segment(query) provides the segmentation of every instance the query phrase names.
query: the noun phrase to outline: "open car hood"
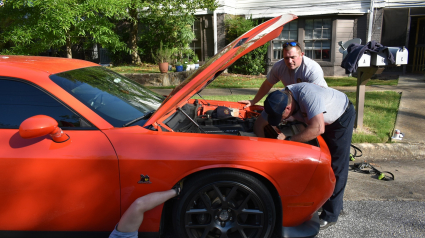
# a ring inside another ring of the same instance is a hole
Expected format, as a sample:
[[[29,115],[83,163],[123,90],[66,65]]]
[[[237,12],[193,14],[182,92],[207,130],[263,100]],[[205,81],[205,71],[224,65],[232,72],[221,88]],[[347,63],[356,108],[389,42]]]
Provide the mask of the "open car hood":
[[[287,14],[269,20],[254,28],[237,38],[209,60],[201,67],[193,73],[184,81],[171,92],[158,109],[145,124],[145,126],[152,125],[157,126],[157,123],[161,122],[167,118],[170,114],[175,112],[177,108],[181,107],[195,94],[204,88],[239,58],[253,50],[263,45],[269,41],[278,37],[280,34],[285,24],[297,18],[297,16],[291,14]]]

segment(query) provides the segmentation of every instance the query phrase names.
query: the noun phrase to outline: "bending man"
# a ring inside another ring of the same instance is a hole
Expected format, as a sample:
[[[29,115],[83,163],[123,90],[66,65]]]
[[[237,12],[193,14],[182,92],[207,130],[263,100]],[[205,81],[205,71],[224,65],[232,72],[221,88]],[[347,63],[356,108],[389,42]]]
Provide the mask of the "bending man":
[[[332,159],[331,165],[336,178],[336,182],[333,194],[325,203],[322,207],[323,211],[320,215],[320,228],[324,229],[336,223],[339,215],[343,207],[343,197],[348,175],[350,147],[355,118],[355,111],[353,106],[344,93],[331,88],[322,87],[315,84],[307,83],[290,84],[284,91],[276,91],[269,94],[264,103],[264,110],[257,120],[254,125],[254,132],[259,136],[264,137],[264,127],[268,124],[276,126],[282,121],[291,116],[296,120],[303,122],[307,124],[305,130],[291,137],[280,133],[276,139],[284,139],[301,142],[307,142],[321,135],[329,147]]]

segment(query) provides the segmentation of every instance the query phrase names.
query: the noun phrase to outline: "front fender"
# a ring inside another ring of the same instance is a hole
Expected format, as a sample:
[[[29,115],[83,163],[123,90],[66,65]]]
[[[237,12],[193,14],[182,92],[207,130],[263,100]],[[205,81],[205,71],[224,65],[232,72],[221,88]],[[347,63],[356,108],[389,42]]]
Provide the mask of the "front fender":
[[[238,136],[203,134],[164,132],[150,131],[141,127],[121,128],[104,131],[112,143],[117,153],[119,159],[121,190],[121,210],[125,211],[136,198],[152,192],[170,189],[173,185],[183,178],[195,173],[209,169],[230,168],[241,169],[261,175],[273,184],[281,197],[297,196],[305,191],[315,170],[320,161],[320,148],[306,144],[262,138]],[[160,210],[150,220],[150,215],[146,214],[144,223],[150,223],[143,226],[144,231],[157,231],[160,225],[156,222],[160,216]],[[151,184],[138,184],[141,174],[149,176]]]

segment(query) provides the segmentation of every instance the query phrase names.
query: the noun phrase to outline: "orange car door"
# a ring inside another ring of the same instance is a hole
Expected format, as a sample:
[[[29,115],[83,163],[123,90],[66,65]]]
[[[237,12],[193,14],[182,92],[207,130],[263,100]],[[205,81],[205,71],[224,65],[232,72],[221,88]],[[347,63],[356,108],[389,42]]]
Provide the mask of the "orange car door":
[[[0,78],[0,219],[0,230],[72,231],[109,231],[113,229],[120,216],[120,195],[118,162],[114,149],[105,135],[85,120],[44,91],[38,87],[27,82],[12,79]],[[34,115],[47,115],[57,120],[59,125],[70,138],[67,142],[59,143],[53,142],[49,135],[31,139],[25,139],[20,136],[18,128],[22,121]]]

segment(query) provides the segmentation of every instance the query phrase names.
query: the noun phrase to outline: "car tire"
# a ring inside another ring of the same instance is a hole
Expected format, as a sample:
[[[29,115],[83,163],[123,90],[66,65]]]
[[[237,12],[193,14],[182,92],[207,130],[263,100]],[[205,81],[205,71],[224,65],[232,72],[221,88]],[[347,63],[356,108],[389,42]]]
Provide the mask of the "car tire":
[[[225,169],[227,170],[219,170],[209,171],[189,179],[184,183],[181,197],[175,205],[173,211],[173,222],[175,233],[182,238],[191,238],[228,237],[236,238],[240,237],[265,238],[272,236],[276,216],[274,203],[270,193],[262,182],[250,174],[238,171]]]

